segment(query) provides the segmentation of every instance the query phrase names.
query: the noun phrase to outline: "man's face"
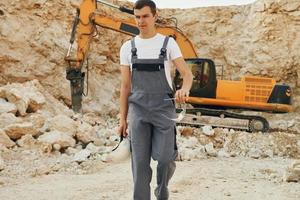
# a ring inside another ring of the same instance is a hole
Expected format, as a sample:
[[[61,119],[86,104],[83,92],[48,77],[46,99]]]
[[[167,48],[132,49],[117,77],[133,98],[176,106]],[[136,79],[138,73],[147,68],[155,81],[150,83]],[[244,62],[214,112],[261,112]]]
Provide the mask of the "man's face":
[[[155,29],[155,23],[157,16],[155,13],[154,17],[149,6],[146,6],[141,9],[134,9],[134,12],[136,23],[141,33],[146,33]]]

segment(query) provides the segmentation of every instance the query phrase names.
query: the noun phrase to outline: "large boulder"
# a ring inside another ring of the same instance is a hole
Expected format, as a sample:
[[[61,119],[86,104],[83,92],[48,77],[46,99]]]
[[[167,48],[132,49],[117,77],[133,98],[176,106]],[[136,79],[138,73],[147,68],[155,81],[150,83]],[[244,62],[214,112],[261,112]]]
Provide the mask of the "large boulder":
[[[45,123],[44,127],[42,128],[44,132],[55,131],[63,132],[63,133],[67,134],[72,137],[73,136],[75,136],[77,127],[77,125],[75,121],[69,117],[65,115],[58,115],[54,117],[47,120]]]
[[[25,122],[21,123],[18,123],[9,125],[4,128],[5,133],[13,140],[20,139],[23,135],[30,134],[33,136],[37,135],[39,132],[34,126],[31,122]]]
[[[24,116],[29,112],[35,112],[42,107],[45,103],[45,99],[42,93],[40,93],[36,87],[35,88],[34,83],[29,82],[27,83],[22,84],[20,83],[16,83],[8,84],[2,87],[1,90],[0,94],[0,98],[4,98],[8,100],[8,102],[13,103],[17,108],[18,114],[22,116]],[[35,80],[31,82],[36,82],[36,80]]]

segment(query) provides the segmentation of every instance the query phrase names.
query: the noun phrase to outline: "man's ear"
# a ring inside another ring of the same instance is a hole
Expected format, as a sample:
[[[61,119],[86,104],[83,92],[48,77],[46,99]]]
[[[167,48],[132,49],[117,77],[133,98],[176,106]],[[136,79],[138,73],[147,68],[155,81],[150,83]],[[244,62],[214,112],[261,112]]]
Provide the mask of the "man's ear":
[[[158,18],[158,16],[157,12],[154,16],[155,20],[156,22]]]

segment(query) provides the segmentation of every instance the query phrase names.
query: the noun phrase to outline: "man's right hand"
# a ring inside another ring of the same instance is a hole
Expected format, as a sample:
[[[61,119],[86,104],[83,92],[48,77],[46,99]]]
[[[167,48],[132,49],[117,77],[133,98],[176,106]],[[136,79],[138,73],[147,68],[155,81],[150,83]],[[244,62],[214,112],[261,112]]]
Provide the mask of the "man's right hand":
[[[188,90],[180,89],[181,90],[177,90],[175,94],[175,96],[176,102],[180,103],[184,103],[185,102],[187,97],[189,97],[189,92]]]
[[[125,137],[128,135],[127,130],[127,125],[128,127],[126,120],[120,120],[119,126],[118,129],[118,133],[121,137],[122,134],[124,138]]]

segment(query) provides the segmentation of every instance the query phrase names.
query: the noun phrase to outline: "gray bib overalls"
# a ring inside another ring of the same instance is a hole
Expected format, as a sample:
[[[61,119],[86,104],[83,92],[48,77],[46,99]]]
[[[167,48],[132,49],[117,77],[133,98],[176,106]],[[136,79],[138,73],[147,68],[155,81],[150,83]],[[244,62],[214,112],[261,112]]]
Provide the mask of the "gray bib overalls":
[[[134,185],[134,200],[150,200],[150,184],[152,176],[152,170],[150,166],[151,157],[158,161],[157,170],[157,187],[155,190],[155,194],[158,200],[164,200],[168,199],[169,194],[167,189],[168,183],[175,170],[175,159],[177,155],[176,136],[175,122],[169,119],[176,118],[176,114],[174,102],[163,100],[170,98],[173,92],[168,83],[166,78],[164,66],[164,61],[167,60],[166,48],[169,38],[166,37],[162,46],[160,54],[157,59],[138,59],[134,38],[131,40],[132,50],[132,61],[131,94],[128,99],[129,105],[129,128],[131,140],[132,166]]]

